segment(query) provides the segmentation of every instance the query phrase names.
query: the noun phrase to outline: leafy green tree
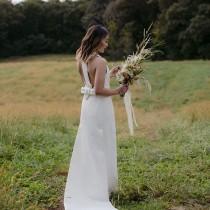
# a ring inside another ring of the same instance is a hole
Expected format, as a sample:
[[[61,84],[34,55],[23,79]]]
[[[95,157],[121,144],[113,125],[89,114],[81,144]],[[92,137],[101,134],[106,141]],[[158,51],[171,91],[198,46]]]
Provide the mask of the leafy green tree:
[[[86,8],[84,16],[82,18],[82,22],[84,27],[87,28],[91,25],[96,24],[104,24],[104,22],[103,15],[107,6],[110,2],[113,2],[110,0],[91,0],[86,4]]]
[[[81,21],[81,17],[83,17],[85,12],[84,8],[78,3],[76,2],[67,2],[63,4],[65,8],[63,16],[63,35],[62,35],[65,45],[65,50],[66,52],[75,53],[76,49],[79,47],[81,39],[85,32],[85,29]]]
[[[142,39],[143,34],[143,30],[149,26],[156,18],[158,6],[157,2],[152,2],[148,3],[148,1],[144,0],[135,0],[131,1],[123,0],[117,0],[111,2],[108,6],[104,14],[104,19],[108,27],[112,34],[114,41],[112,40],[111,44],[110,54],[114,55],[116,58],[120,58],[134,51],[137,43]],[[114,24],[117,27],[113,27]]]
[[[129,1],[125,0],[83,0],[73,1],[67,0],[63,2],[56,0],[50,0],[46,2],[41,0],[26,0],[15,5],[9,0],[0,0],[0,57],[19,55],[51,53],[75,53],[86,30],[90,25],[98,23],[103,24],[107,27],[111,35],[107,55],[114,59],[121,58],[133,52],[136,48],[136,44],[142,39],[143,31],[153,22],[153,43],[164,43],[160,48],[164,53],[155,57],[155,59],[186,59],[201,58],[206,59],[210,58],[210,4],[209,0],[133,0]]]
[[[157,22],[154,30],[155,38],[155,42],[163,42],[165,43],[162,49],[165,53],[165,58],[170,59],[179,59],[202,58],[209,58],[209,47],[210,43],[209,36],[210,32],[209,27],[209,20],[210,16],[209,9],[210,3],[206,0],[180,0],[173,3],[167,8],[167,10],[165,6]]]
[[[205,59],[210,58],[210,4],[200,4],[198,7],[198,11],[196,15],[191,19],[190,23],[186,29],[186,30],[181,33],[180,36],[180,40],[183,44],[181,48],[181,52],[182,56],[184,56],[188,58],[201,58]]]
[[[9,56],[14,48],[12,44],[13,43],[15,39],[19,38],[20,28],[21,23],[24,17],[12,3],[6,0],[0,0],[0,57],[2,57]]]

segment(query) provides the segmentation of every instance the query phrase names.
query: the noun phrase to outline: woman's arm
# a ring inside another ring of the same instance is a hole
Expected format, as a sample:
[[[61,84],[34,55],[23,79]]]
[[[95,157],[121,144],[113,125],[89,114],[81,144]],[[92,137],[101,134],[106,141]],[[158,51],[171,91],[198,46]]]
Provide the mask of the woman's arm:
[[[77,63],[77,68],[80,74],[83,84],[85,85],[85,81],[82,70],[81,64],[78,60]]]
[[[105,77],[106,70],[107,66],[106,65],[106,61],[103,59],[97,59],[95,75],[95,79],[94,83],[95,91],[96,95],[101,95],[108,96],[117,95],[123,92],[122,88],[124,87],[119,87],[115,89],[106,88],[104,87]]]

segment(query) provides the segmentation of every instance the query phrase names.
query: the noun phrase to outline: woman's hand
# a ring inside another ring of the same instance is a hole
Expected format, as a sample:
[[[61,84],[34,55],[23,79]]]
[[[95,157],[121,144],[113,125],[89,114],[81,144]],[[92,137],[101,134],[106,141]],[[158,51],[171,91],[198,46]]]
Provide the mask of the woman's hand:
[[[128,84],[125,84],[123,85],[116,89],[118,89],[118,94],[120,94],[120,96],[124,96],[128,89]]]
[[[112,68],[110,72],[110,77],[115,77],[117,72],[122,68],[119,66],[115,66],[117,67]]]

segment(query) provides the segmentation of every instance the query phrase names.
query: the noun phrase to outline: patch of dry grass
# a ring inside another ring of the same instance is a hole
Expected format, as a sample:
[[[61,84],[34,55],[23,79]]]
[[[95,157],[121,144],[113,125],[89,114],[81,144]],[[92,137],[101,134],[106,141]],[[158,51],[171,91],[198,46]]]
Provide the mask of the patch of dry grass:
[[[209,83],[201,82],[208,74],[208,61],[191,61],[173,63],[169,61],[165,62],[151,62],[147,64],[152,69],[161,69],[148,75],[153,87],[152,98],[148,97],[143,87],[139,88],[135,86],[131,87],[134,107],[139,126],[135,131],[136,138],[128,138],[129,133],[123,100],[118,96],[113,96],[113,101],[115,113],[119,148],[118,153],[121,186],[119,194],[113,197],[113,201],[119,204],[125,202],[125,206],[121,206],[120,209],[168,209],[168,204],[174,201],[180,201],[173,204],[174,209],[184,208],[189,209],[204,208],[196,203],[192,205],[180,203],[181,200],[195,196],[198,201],[203,199],[206,203],[208,198],[203,198],[206,194],[208,182],[207,177],[209,147],[207,143],[209,131],[208,122],[196,122],[199,120],[210,119],[210,101],[208,97]],[[0,157],[6,162],[0,170],[0,181],[5,184],[0,190],[0,194],[5,195],[0,198],[0,209],[21,209],[42,210],[41,203],[47,206],[58,203],[60,191],[62,187],[63,179],[66,175],[69,162],[69,146],[73,144],[77,127],[79,122],[82,97],[80,93],[81,82],[72,56],[33,56],[25,58],[9,59],[0,62],[0,118],[6,118],[2,123],[1,136],[4,142]],[[190,119],[193,123],[178,120],[170,124],[172,118],[176,119],[178,114]],[[191,68],[193,73],[193,81],[184,80],[182,75],[190,77],[185,73],[191,74]],[[135,200],[143,198],[142,195],[148,198],[148,202]],[[31,207],[26,208],[21,205],[24,203]],[[37,172],[45,176],[41,177],[37,176]],[[110,67],[117,63],[119,62],[111,62]],[[117,83],[112,81],[113,88]],[[179,109],[173,110],[176,104]],[[41,118],[33,119],[34,115]],[[36,175],[35,180],[30,179]],[[198,80],[199,74],[203,75]],[[23,177],[18,177],[19,172]],[[33,203],[28,198],[32,197]],[[61,205],[57,209],[63,209]],[[54,118],[55,114],[60,117]],[[187,72],[182,73],[183,69]],[[52,205],[51,210],[55,209]],[[19,118],[23,118],[22,122]]]
[[[76,125],[79,121],[82,96],[80,90],[82,83],[79,75],[76,69],[76,65],[74,57],[69,55],[47,55],[45,56],[32,56],[24,58],[14,58],[1,61],[0,66],[0,116],[8,118],[19,117],[23,117],[27,118],[35,115],[44,116],[59,115],[71,119]],[[136,85],[130,87],[132,91],[132,98],[139,127],[135,129],[135,136],[144,136],[154,140],[157,136],[157,128],[164,122],[172,118],[174,115],[171,110],[170,106],[167,106],[163,103],[164,95],[159,95],[157,83],[155,74],[159,75],[159,71],[154,71],[154,77],[149,78],[154,85],[153,96],[148,98],[146,91],[142,85],[140,88]],[[125,137],[129,135],[126,115],[122,98],[118,96],[113,96],[113,100],[116,117],[117,131],[119,138],[123,136]],[[206,101],[185,105],[181,110],[186,116],[198,119],[209,118],[210,101]],[[155,63],[151,62],[147,64],[151,69],[156,69],[157,65],[165,71],[161,83],[167,79],[165,69],[169,62],[159,62]],[[109,63],[110,68],[120,63],[119,61]],[[118,85],[116,81],[111,81],[111,86],[114,87]],[[199,89],[196,94],[202,93],[206,89]],[[159,104],[156,109],[152,109],[154,104]],[[180,65],[185,65],[182,61]],[[189,65],[186,60],[186,66]]]
[[[180,113],[184,115],[184,116],[192,121],[201,120],[210,120],[210,101],[199,101],[201,102],[197,102],[187,105],[183,106]]]

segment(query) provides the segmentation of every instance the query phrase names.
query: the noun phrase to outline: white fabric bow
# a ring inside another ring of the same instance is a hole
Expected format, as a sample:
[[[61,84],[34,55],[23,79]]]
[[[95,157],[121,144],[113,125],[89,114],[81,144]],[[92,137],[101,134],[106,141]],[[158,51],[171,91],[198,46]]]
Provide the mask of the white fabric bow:
[[[83,86],[85,87],[81,87],[81,93],[85,95],[86,99],[88,99],[90,95],[95,95],[95,89],[93,88],[87,87],[89,86]]]

